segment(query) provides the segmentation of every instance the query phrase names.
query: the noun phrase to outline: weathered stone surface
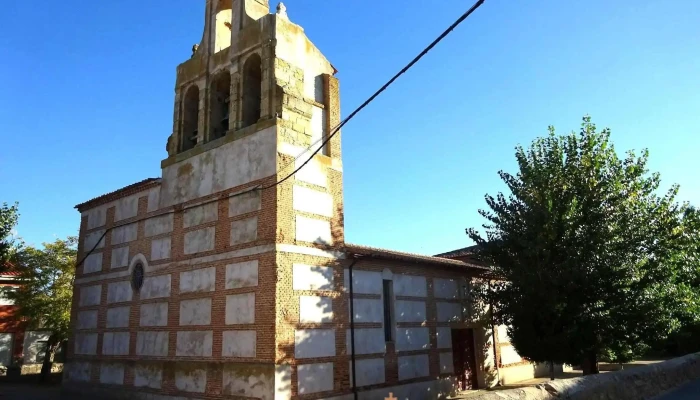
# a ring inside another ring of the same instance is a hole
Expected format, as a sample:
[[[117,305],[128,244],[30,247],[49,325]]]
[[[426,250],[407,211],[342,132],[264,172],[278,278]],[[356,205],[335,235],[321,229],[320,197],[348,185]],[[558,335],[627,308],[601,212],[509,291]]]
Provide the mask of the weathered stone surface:
[[[162,238],[151,240],[151,252],[150,256],[151,261],[156,261],[170,258],[171,250],[171,237]]]
[[[184,254],[194,254],[196,253],[210,251],[214,249],[215,241],[215,227],[210,227],[202,229],[188,232],[184,234]]]
[[[181,365],[175,372],[175,383],[178,390],[196,393],[204,393],[207,381],[207,373],[206,369],[189,368],[183,365]]]
[[[301,157],[295,161],[295,169],[301,168],[295,175],[295,179],[314,184],[319,186],[326,187],[327,185],[327,175],[323,165],[316,160],[313,160],[302,167],[307,158]]]
[[[447,373],[453,373],[454,371],[453,352],[442,352],[439,357],[440,367],[440,374]]]
[[[117,245],[133,241],[137,239],[137,234],[138,224],[134,223],[114,228],[111,232],[111,245]]]
[[[415,301],[399,300],[395,302],[395,315],[396,322],[422,322],[426,321],[426,303],[423,301]]]
[[[144,356],[168,356],[168,351],[169,337],[168,332],[158,332],[151,331],[147,332],[137,332],[136,354]]]
[[[111,258],[111,263],[110,268],[114,268],[127,267],[129,264],[129,246],[124,246],[126,247],[121,247],[112,249]]]
[[[328,217],[333,217],[333,199],[330,194],[317,191],[309,188],[298,186],[294,186],[293,191],[293,208],[296,210]]]
[[[104,230],[100,230],[85,235],[83,248],[85,252],[88,252],[94,248],[97,249],[104,247],[105,240],[103,236],[105,232]]]
[[[299,296],[299,319],[300,323],[316,323],[333,322],[332,297],[317,296]]]
[[[109,304],[114,303],[132,301],[132,289],[131,285],[129,281],[123,281],[121,282],[114,282],[108,284],[107,302]]]
[[[212,353],[213,334],[212,331],[182,331],[177,332],[176,355],[179,356],[204,357],[211,357]]]
[[[294,290],[333,290],[333,269],[330,267],[303,265],[305,264],[293,264],[293,286]]]
[[[162,366],[159,364],[147,364],[137,364],[134,368],[134,387],[146,387],[156,389],[160,389],[162,384]]]
[[[240,215],[259,210],[261,206],[260,191],[254,191],[239,195],[235,195],[229,198],[229,217],[232,217]]]
[[[458,303],[436,302],[437,312],[437,318],[438,322],[458,322],[462,320],[462,305]]]
[[[222,335],[222,356],[227,357],[255,357],[256,353],[256,331],[253,330],[249,331],[236,330],[238,331],[224,331]]]
[[[91,362],[71,362],[67,364],[66,363],[65,372],[67,376],[67,380],[71,382],[86,382],[90,380],[91,370]]]
[[[93,229],[102,226],[106,224],[106,207],[97,207],[86,212],[82,214],[87,215],[88,219],[87,225],[87,229]],[[85,250],[89,252],[89,249]]]
[[[427,297],[427,287],[426,278],[422,276],[418,276],[399,274],[395,274],[393,281],[393,288],[395,296]]]
[[[430,347],[429,336],[429,332],[428,328],[396,328],[396,351],[409,351],[427,349]]]
[[[150,237],[167,233],[172,232],[173,228],[173,214],[171,213],[160,216],[151,218],[150,218],[145,221],[144,228],[144,232],[146,237]]]
[[[106,328],[125,328],[129,326],[130,310],[130,306],[123,307],[109,308],[106,314]]]
[[[115,202],[114,219],[115,222],[134,217],[137,215],[138,207],[138,195],[135,195],[119,199]]]
[[[356,360],[356,369],[357,375],[356,382],[358,387],[366,386],[385,382],[385,360],[382,358],[374,358],[372,359],[362,359]],[[352,386],[352,360],[349,363],[349,381]]]
[[[226,296],[226,305],[225,322],[227,325],[238,324],[251,324],[255,322],[255,293],[242,293],[244,294],[230,295]]]
[[[97,309],[92,311],[82,311],[78,313],[77,320],[76,329],[93,329],[97,327]]]
[[[386,347],[384,332],[383,328],[356,328],[354,334],[355,340],[355,354],[366,354],[385,353]],[[346,348],[347,354],[351,354],[351,333],[349,328],[346,333]]]
[[[180,293],[199,292],[210,292],[215,290],[215,282],[216,268],[212,267],[208,268],[204,268],[190,271],[180,272]]]
[[[111,384],[122,385],[124,380],[124,365],[117,363],[102,363],[100,369],[100,383],[107,384]]]
[[[142,304],[140,307],[140,326],[167,326],[168,320],[168,305],[167,301],[162,303],[156,303]]]
[[[437,278],[433,280],[434,284],[434,294],[435,298],[440,299],[459,299],[459,285],[457,280],[453,279],[447,279]]]
[[[231,396],[240,396],[264,399],[274,399],[274,394],[275,370],[273,365],[267,364],[235,363],[226,363],[223,369],[223,394]],[[290,385],[289,379],[285,385]]]
[[[105,332],[103,337],[102,355],[129,355],[129,339],[130,337],[129,332]]]
[[[192,325],[209,325],[211,322],[211,312],[212,298],[203,298],[201,299],[184,300],[180,302],[180,310],[179,314],[180,318],[179,323],[181,326]]]
[[[442,349],[448,348],[452,348],[451,327],[436,327],[437,339],[437,348]]]
[[[226,274],[225,289],[233,289],[247,287],[253,287],[258,285],[258,259],[244,262],[226,265]]]
[[[383,323],[383,304],[381,299],[373,299],[355,298],[353,301],[354,323]],[[349,308],[350,304],[348,302],[348,319],[351,316]],[[397,312],[397,318],[398,316],[398,310]]]
[[[97,344],[97,333],[76,333],[74,337],[75,342],[75,346],[74,350],[75,354],[80,354],[91,355],[96,354]]]
[[[80,288],[79,307],[85,307],[99,305],[101,300],[101,295],[102,285],[94,285]]]
[[[398,357],[398,368],[399,380],[405,380],[428,376],[429,374],[429,358],[427,354],[419,354],[421,355],[402,356]]]
[[[309,218],[303,216],[297,215],[295,228],[297,241],[331,245],[333,242],[331,231],[330,222],[322,220]]]
[[[88,273],[92,273],[97,272],[102,270],[102,263],[103,255],[100,251],[99,253],[95,253],[91,254],[84,260],[83,265],[83,273],[87,274]]]
[[[377,271],[367,271],[355,269],[353,271],[353,293],[358,294],[377,294],[381,295],[383,291],[382,273]],[[345,290],[349,292],[349,270],[345,268],[344,277]]]
[[[231,222],[230,237],[230,245],[237,245],[253,241],[257,239],[257,232],[258,218],[256,217],[247,218],[242,220],[233,221]]]
[[[335,345],[335,329],[303,329],[301,330],[295,330],[295,358],[311,358],[336,356]]]
[[[300,395],[333,390],[333,363],[319,363],[317,364],[302,364],[297,367],[298,385]]]
[[[164,275],[149,277],[145,278],[142,286],[140,295],[141,299],[149,299],[165,297],[169,297],[171,292],[171,274],[166,274],[168,275]]]
[[[214,202],[186,209],[183,215],[183,227],[187,228],[218,220],[218,203]]]

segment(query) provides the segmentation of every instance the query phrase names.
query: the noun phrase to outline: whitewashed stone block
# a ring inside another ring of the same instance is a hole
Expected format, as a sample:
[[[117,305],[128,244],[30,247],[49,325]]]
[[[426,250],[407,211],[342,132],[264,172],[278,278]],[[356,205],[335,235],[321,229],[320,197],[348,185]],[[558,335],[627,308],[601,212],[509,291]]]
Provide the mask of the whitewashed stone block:
[[[160,389],[162,385],[162,368],[160,365],[144,364],[137,364],[134,368],[134,387],[145,387],[155,389]]]
[[[356,328],[354,333],[355,345],[355,354],[359,355],[364,354],[374,354],[385,353],[386,349],[384,332],[384,328]],[[351,333],[349,329],[346,330],[346,348],[347,354],[352,354],[351,341]]]
[[[141,290],[141,300],[165,297],[169,297],[171,292],[171,274],[149,277],[145,277]]]
[[[169,336],[168,332],[158,331],[150,331],[146,332],[137,332],[136,354],[142,356],[152,356],[163,357],[168,355]]]
[[[299,264],[293,264],[293,290],[333,290],[333,267],[314,266]]]
[[[258,285],[258,259],[244,262],[226,265],[225,289],[232,289],[248,287],[254,287]]]
[[[114,246],[125,243],[133,241],[137,239],[137,232],[138,224],[136,223],[125,225],[114,228],[111,232],[111,244]]]
[[[215,283],[216,267],[210,267],[190,271],[180,272],[180,293],[201,292],[210,292],[215,290]]]
[[[96,354],[97,347],[97,343],[98,333],[76,333],[74,337],[75,342],[75,346],[74,353],[77,354],[92,355]]]
[[[451,328],[447,327],[436,327],[437,339],[437,348],[442,349],[452,348]]]
[[[454,374],[454,367],[453,356],[452,352],[445,352],[440,354],[439,358],[440,366],[440,374]]]
[[[380,295],[383,294],[383,284],[382,273],[377,271],[369,271],[353,269],[353,294],[376,294]],[[344,269],[344,281],[345,291],[349,293],[349,288],[350,284],[349,279],[349,269]]]
[[[186,209],[183,214],[183,227],[187,228],[218,220],[218,203],[216,202],[206,204]]]
[[[257,216],[241,220],[233,221],[231,222],[230,237],[230,245],[232,246],[253,241],[257,239],[257,229],[258,221]]]
[[[207,373],[206,369],[178,369],[175,373],[175,383],[178,390],[196,393],[204,393],[206,388],[207,378]]]
[[[83,263],[83,273],[85,274],[97,272],[102,270],[102,265],[103,255],[100,251],[100,253],[95,253],[91,254],[87,257]]]
[[[250,324],[255,323],[255,293],[242,293],[244,294],[230,295],[226,296],[226,305],[225,322],[227,325],[240,324]]]
[[[180,302],[180,318],[179,323],[181,326],[192,325],[209,325],[211,322],[211,306],[212,302],[211,298],[201,298],[203,299],[184,300]]]
[[[306,212],[328,217],[333,217],[333,199],[330,194],[317,191],[309,188],[298,186],[293,186],[293,206],[295,210]]]
[[[312,296],[300,296],[299,300],[300,304],[299,309],[299,315],[300,323],[317,323],[332,322],[333,318],[332,301],[332,297]]]
[[[222,357],[256,357],[256,331],[252,330],[250,331],[224,331],[222,335]]]
[[[106,328],[126,328],[129,326],[130,312],[130,306],[123,307],[109,308],[106,314]]]
[[[151,242],[151,252],[150,256],[151,261],[156,261],[170,258],[171,252],[171,237],[164,237],[166,238],[153,239]]]
[[[383,304],[381,299],[374,299],[354,298],[353,303],[354,323],[383,323],[384,319],[383,311],[384,309]],[[351,315],[349,308],[350,304],[348,302],[348,319]]]
[[[396,322],[422,322],[426,321],[426,303],[423,301],[415,301],[397,300],[395,303],[395,315]]]
[[[101,300],[101,295],[102,285],[95,285],[93,286],[81,287],[80,292],[79,306],[82,307],[95,306],[100,304]]]
[[[97,328],[97,310],[90,311],[82,311],[78,312],[77,319],[77,326],[76,324],[77,329],[93,329]]]
[[[168,305],[167,301],[162,303],[154,303],[142,304],[140,307],[140,326],[167,326],[168,322]]]
[[[130,336],[129,332],[106,332],[103,336],[102,355],[129,355],[129,340]]]
[[[330,223],[329,221],[319,220],[297,215],[296,218],[296,239],[297,241],[331,245],[333,242]]]
[[[86,234],[84,240],[84,244],[83,248],[84,252],[88,252],[94,248],[99,249],[104,247],[105,240],[103,236],[105,233],[105,229]]]
[[[357,375],[356,382],[358,387],[373,385],[383,383],[385,382],[385,362],[383,358],[376,358],[372,359],[362,359],[356,360],[356,369]],[[349,361],[349,378],[350,384],[352,387],[352,361]]]
[[[398,362],[399,380],[405,380],[428,376],[429,374],[429,358],[427,354],[419,354],[421,355],[402,356],[398,358]]]
[[[144,224],[144,232],[146,237],[150,237],[172,232],[173,228],[173,213],[163,215],[147,219]]]
[[[427,297],[427,284],[425,276],[417,276],[400,274],[396,274],[393,279],[393,288],[395,296]]]
[[[320,363],[316,364],[303,364],[297,366],[298,386],[299,394],[302,395],[333,390],[334,386],[333,369],[333,363]]]
[[[447,279],[437,278],[433,280],[434,284],[434,297],[437,299],[459,299],[459,285],[456,279]]]
[[[335,345],[335,329],[306,329],[304,330],[295,330],[295,356],[297,359],[304,358],[312,358],[336,356]]]
[[[430,348],[429,331],[427,327],[423,327],[419,328],[396,328],[396,351],[408,351],[421,350]]]
[[[209,251],[213,250],[215,245],[215,226],[188,232],[184,236],[184,254],[192,254]]]
[[[236,216],[260,210],[261,206],[261,195],[260,191],[254,191],[239,195],[235,195],[229,198],[229,217]]]
[[[182,331],[177,332],[176,353],[177,356],[206,357],[211,357],[212,353],[213,334],[212,331]]]
[[[437,322],[458,322],[462,320],[462,305],[458,303],[436,302],[437,312]]]
[[[124,377],[124,368],[123,364],[109,363],[103,363],[100,368],[100,383],[104,384],[123,385]]]
[[[132,289],[131,285],[129,281],[124,281],[120,282],[108,283],[107,304],[122,302],[127,302],[132,300]]]
[[[111,258],[111,263],[110,268],[116,268],[127,267],[129,264],[129,246],[117,248],[112,249]]]

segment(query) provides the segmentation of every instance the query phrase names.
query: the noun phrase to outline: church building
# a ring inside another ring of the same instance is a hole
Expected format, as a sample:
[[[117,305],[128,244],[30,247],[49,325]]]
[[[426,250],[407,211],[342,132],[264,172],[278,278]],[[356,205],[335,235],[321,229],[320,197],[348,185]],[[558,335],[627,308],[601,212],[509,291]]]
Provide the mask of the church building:
[[[192,399],[383,399],[391,395],[401,399],[439,399],[460,389],[487,387],[506,379],[508,367],[519,368],[519,376],[532,377],[535,367],[512,353],[505,364],[499,351],[506,331],[477,318],[469,298],[469,286],[489,269],[456,258],[424,256],[346,243],[344,238],[343,171],[340,133],[324,143],[340,119],[340,95],[336,69],[290,18],[281,3],[272,14],[267,0],[207,0],[202,41],[192,49],[191,57],[177,67],[172,134],[167,140],[167,157],[161,161],[162,176],[141,181],[75,206],[81,215],[79,258],[86,257],[76,272],[72,310],[72,331],[67,350],[63,387],[66,393],[80,393],[87,398],[175,400]]]

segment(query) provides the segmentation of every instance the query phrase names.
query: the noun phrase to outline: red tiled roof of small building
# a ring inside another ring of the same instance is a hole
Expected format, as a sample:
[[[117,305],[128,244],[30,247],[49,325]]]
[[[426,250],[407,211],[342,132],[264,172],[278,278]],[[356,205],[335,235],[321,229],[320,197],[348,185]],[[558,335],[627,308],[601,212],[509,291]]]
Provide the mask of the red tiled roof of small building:
[[[351,244],[346,243],[344,248],[347,252],[365,256],[380,258],[392,259],[402,261],[457,267],[476,269],[485,271],[489,270],[489,268],[457,260],[446,258],[428,256],[392,250],[371,247]]]
[[[154,187],[160,184],[162,178],[148,178],[141,181],[124,187],[120,189],[99,196],[75,206],[75,208],[82,212],[83,210],[97,206],[117,199],[123,197],[142,191],[149,188]]]

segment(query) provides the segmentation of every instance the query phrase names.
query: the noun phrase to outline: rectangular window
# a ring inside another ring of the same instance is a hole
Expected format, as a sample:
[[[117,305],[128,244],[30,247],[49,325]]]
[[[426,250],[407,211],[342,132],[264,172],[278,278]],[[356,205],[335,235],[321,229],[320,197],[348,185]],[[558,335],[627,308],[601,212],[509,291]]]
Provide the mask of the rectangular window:
[[[383,280],[383,294],[384,316],[384,325],[385,341],[389,342],[393,340],[392,307],[392,280]]]

